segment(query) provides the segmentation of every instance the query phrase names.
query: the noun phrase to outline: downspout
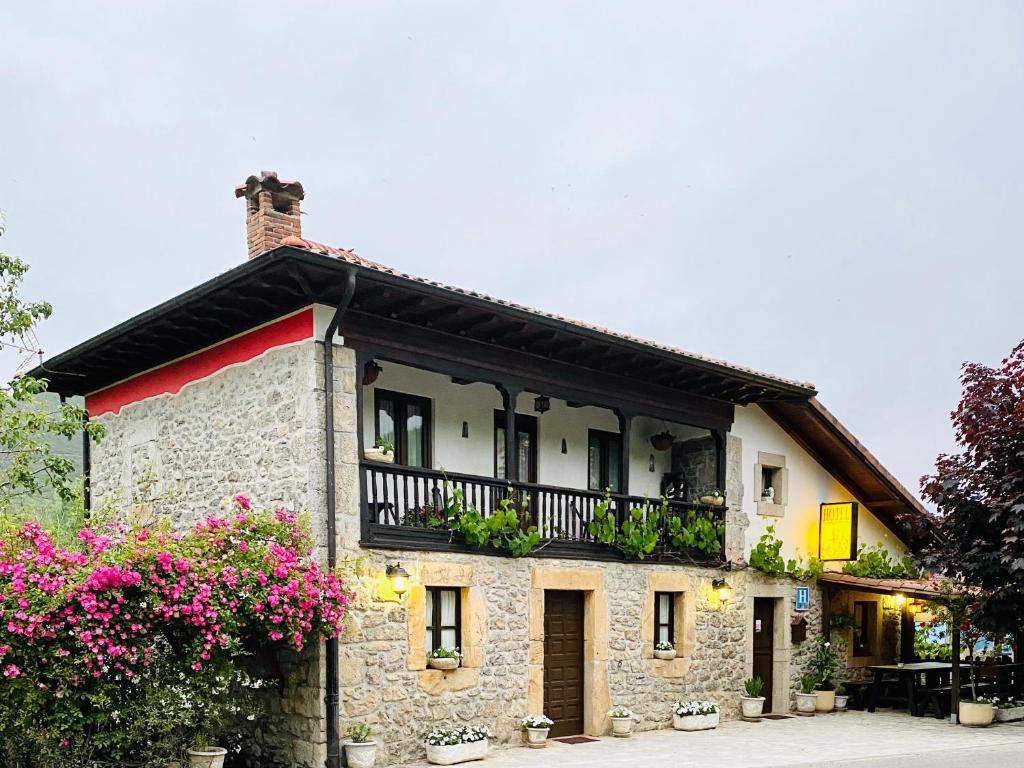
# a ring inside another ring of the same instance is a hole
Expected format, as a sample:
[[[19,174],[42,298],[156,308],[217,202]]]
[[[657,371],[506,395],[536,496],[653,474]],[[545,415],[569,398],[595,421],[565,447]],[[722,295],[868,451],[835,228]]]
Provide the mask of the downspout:
[[[356,278],[354,270],[348,270],[342,294],[333,317],[325,333],[323,356],[324,367],[323,376],[325,391],[324,413],[325,417],[326,495],[327,517],[327,564],[331,571],[337,564],[334,413],[333,339],[350,304],[354,293]],[[336,637],[326,640],[326,687],[325,704],[326,708],[327,768],[340,768],[339,675],[339,642]]]

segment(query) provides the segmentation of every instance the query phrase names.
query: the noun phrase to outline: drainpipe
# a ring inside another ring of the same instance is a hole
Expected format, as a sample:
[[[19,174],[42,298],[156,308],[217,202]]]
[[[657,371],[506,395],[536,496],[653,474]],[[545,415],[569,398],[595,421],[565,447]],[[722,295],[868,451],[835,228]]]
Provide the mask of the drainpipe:
[[[325,430],[327,533],[327,567],[333,571],[337,563],[335,468],[334,409],[333,338],[353,297],[356,279],[354,270],[348,270],[342,294],[333,317],[325,333],[323,356],[324,367],[323,376],[325,391]],[[340,745],[339,698],[339,642],[336,637],[326,640],[326,690],[325,701],[327,720],[326,728],[327,748],[327,768],[341,768]]]

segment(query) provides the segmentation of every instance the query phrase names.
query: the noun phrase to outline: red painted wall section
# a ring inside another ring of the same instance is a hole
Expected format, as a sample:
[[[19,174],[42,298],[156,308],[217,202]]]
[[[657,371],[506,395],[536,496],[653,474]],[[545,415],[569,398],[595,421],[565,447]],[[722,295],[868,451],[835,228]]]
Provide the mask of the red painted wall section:
[[[85,405],[90,417],[96,417],[108,413],[118,413],[125,405],[163,394],[176,394],[188,383],[208,376],[230,365],[249,361],[271,348],[311,338],[314,330],[313,309],[308,309],[224,342],[198,353],[86,396]]]

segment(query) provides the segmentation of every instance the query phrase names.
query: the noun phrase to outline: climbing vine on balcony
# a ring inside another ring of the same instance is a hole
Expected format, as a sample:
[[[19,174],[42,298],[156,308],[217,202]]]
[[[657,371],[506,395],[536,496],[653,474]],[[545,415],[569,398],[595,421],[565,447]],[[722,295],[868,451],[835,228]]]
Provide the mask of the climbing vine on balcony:
[[[506,553],[514,557],[523,557],[535,549],[540,543],[540,536],[535,526],[522,527],[518,511],[511,498],[507,497],[500,500],[497,507],[490,516],[483,516],[474,505],[466,503],[462,489],[450,489],[450,499],[448,509],[448,523],[450,530],[461,534],[468,545],[479,549],[490,548]],[[523,500],[522,507],[526,507],[527,501]]]
[[[676,552],[695,550],[708,555],[718,554],[721,550],[720,538],[724,533],[724,524],[707,511],[694,511],[689,513],[685,522],[682,517],[670,515],[667,500],[663,497],[659,506],[632,507],[620,525],[613,510],[611,495],[607,493],[603,500],[595,506],[593,518],[588,524],[588,532],[594,542],[619,549],[627,559],[642,560],[657,552],[660,548],[663,554],[669,547]]]
[[[843,573],[861,577],[874,578],[904,578],[913,579],[920,578],[921,572],[915,565],[911,557],[907,556],[898,560],[892,557],[881,542],[871,547],[862,544],[858,550],[857,560],[846,563],[842,569]]]

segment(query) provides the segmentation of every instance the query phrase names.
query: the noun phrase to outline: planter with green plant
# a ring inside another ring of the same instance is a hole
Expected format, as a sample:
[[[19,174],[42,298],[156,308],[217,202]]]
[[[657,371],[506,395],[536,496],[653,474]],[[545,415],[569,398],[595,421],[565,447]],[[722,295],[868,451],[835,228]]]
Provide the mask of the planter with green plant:
[[[682,703],[678,701],[673,704],[673,729],[683,731],[696,731],[712,729],[718,726],[720,719],[720,707],[716,702],[696,700]]]
[[[764,686],[763,680],[759,677],[748,678],[744,683],[744,695],[740,698],[741,709],[741,713],[744,720],[753,721],[761,721],[765,699],[762,694]]]
[[[814,688],[816,695],[816,711],[821,712],[831,712],[835,706],[835,686],[833,679],[838,669],[838,658],[834,647],[830,641],[820,637],[816,642],[815,651],[808,665],[816,680]]]
[[[435,728],[426,736],[426,745],[427,761],[432,764],[449,765],[485,758],[488,753],[490,732],[486,726],[444,726]]]
[[[394,452],[394,447],[391,441],[386,438],[379,437],[375,440],[374,447],[364,449],[364,458],[372,461],[384,463],[394,463],[395,459]]]
[[[431,668],[441,670],[453,670],[459,667],[462,655],[458,648],[449,648],[441,647],[430,651],[427,655],[427,663]]]
[[[717,488],[710,488],[703,493],[699,499],[701,504],[709,506],[723,506],[725,502],[725,497],[723,492]]]
[[[527,746],[531,748],[542,748],[546,747],[546,741],[548,736],[549,730],[554,724],[552,720],[544,715],[530,715],[523,719],[521,725],[527,734]]]
[[[628,708],[623,706],[615,706],[607,713],[612,725],[612,735],[618,737],[627,737],[631,735],[636,717],[632,711]]]
[[[201,733],[195,738],[193,747],[187,749],[189,768],[223,768],[225,757],[227,753],[226,749],[209,743],[208,737]]]
[[[997,697],[993,697],[992,702],[994,706],[994,719],[998,722],[1007,722],[1018,721],[1024,719],[1024,700],[1011,698],[1002,700]]]
[[[844,686],[840,684],[836,687],[835,694],[835,707],[836,711],[845,711],[848,704],[849,697]]]
[[[377,746],[376,741],[372,739],[372,730],[369,725],[362,723],[357,723],[348,727],[347,738],[343,741],[343,745],[348,768],[370,768],[374,765]]]
[[[806,673],[800,677],[799,691],[796,694],[796,703],[797,713],[806,716],[813,716],[816,710],[817,696],[815,689],[818,682],[817,675],[810,673]]]
[[[662,660],[673,660],[676,656],[676,650],[671,642],[660,642],[655,644],[654,651],[655,657]]]

